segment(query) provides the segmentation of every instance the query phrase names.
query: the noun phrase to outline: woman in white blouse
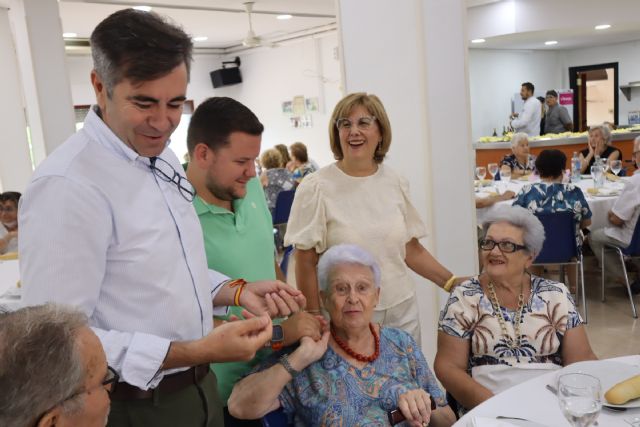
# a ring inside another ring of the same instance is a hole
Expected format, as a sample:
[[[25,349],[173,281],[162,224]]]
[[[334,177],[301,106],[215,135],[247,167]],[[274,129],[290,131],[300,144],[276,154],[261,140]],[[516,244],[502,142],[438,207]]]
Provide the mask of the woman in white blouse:
[[[382,163],[391,143],[391,131],[389,119],[382,104],[377,96],[364,93],[354,93],[343,98],[335,107],[330,124],[330,143],[336,162],[306,177],[297,190],[287,228],[285,245],[295,245],[296,277],[297,286],[306,295],[308,312],[320,312],[316,268],[320,254],[336,244],[349,243],[359,245],[375,255],[381,267],[382,275],[380,299],[374,314],[374,322],[408,331],[419,343],[420,332],[414,284],[409,276],[409,268],[447,290],[462,280],[455,277],[424,248],[418,240],[426,235],[424,225],[410,200],[407,180]]]

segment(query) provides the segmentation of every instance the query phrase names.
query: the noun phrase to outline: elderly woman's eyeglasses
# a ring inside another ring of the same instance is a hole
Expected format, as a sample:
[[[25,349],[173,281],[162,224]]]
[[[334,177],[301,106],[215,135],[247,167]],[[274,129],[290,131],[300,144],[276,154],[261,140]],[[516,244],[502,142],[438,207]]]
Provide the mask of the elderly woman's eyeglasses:
[[[188,179],[180,174],[165,160],[159,157],[150,157],[150,168],[157,177],[166,182],[171,182],[176,185],[182,197],[189,202],[193,201],[195,197],[195,191]]]
[[[373,116],[365,116],[359,118],[355,124],[356,127],[360,130],[366,130],[370,129],[373,124],[377,119]],[[336,126],[338,130],[350,130],[354,124],[352,121],[346,118],[340,118],[336,120]]]
[[[483,239],[480,243],[480,247],[482,250],[489,251],[493,250],[496,245],[497,245],[500,251],[504,253],[513,253],[517,251],[527,249],[527,246],[517,244],[509,241],[503,241],[497,242],[493,240],[489,239]]]
[[[333,293],[341,297],[345,297],[351,294],[352,290],[351,285],[343,283],[339,283],[333,286]],[[368,283],[358,283],[354,285],[355,292],[359,295],[363,295],[365,296],[371,294],[374,289],[374,286]]]

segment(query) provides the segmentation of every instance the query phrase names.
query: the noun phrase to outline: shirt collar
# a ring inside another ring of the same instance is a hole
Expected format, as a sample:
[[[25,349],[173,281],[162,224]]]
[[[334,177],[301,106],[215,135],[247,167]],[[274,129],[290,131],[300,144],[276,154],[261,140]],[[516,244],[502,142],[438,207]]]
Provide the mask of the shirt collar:
[[[244,199],[236,199],[233,201],[234,213],[224,208],[218,206],[214,204],[210,204],[206,202],[200,197],[196,195],[193,203],[198,216],[208,213],[217,214],[227,214],[236,215],[241,204]]]

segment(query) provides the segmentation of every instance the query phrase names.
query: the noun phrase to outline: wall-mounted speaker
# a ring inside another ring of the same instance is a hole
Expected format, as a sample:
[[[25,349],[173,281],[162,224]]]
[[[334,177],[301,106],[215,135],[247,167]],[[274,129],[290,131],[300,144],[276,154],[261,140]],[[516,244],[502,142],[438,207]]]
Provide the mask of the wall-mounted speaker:
[[[216,88],[236,84],[241,83],[242,79],[239,67],[231,67],[229,68],[224,68],[213,71],[210,74],[211,80],[214,88]]]

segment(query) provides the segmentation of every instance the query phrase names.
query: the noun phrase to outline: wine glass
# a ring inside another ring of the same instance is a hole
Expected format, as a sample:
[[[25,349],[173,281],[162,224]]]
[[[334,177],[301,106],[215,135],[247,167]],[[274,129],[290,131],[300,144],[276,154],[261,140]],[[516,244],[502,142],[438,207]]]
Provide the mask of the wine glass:
[[[594,424],[598,417],[602,407],[601,392],[601,385],[599,380],[593,376],[581,373],[572,373],[559,376],[557,397],[558,396],[560,407],[565,417],[573,427],[588,427]]]
[[[507,167],[503,168],[502,168],[500,172],[501,181],[503,181],[507,184],[510,182],[511,178],[511,169]]]
[[[590,167],[592,178],[594,182],[594,188],[600,188],[602,185],[603,169],[600,165],[595,165]]]
[[[488,166],[488,171],[494,179],[498,172],[499,168],[498,164],[496,163],[489,163]]]
[[[619,160],[612,160],[610,163],[610,168],[613,173],[616,177],[621,170],[622,168],[622,162]]]
[[[486,174],[487,172],[485,167],[479,166],[481,167],[476,167],[476,169],[475,171],[476,175],[479,180],[483,180],[486,176]]]

